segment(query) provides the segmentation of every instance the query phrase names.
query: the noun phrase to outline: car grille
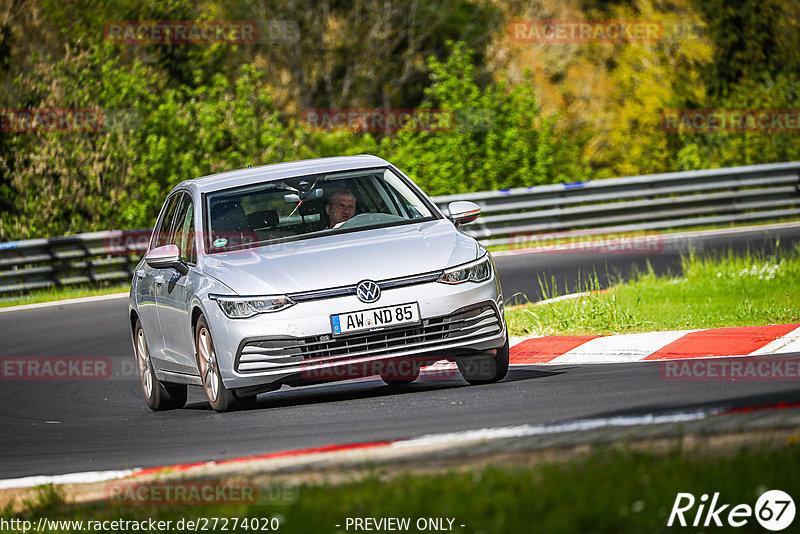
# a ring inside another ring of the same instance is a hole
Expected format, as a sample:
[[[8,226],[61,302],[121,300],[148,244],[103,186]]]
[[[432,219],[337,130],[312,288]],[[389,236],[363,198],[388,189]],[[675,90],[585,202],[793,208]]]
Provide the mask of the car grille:
[[[301,302],[341,297],[351,295],[356,295],[357,284],[351,285],[305,292],[291,293],[287,296],[296,302]],[[441,271],[417,275],[377,281],[378,285],[382,291],[427,283],[435,282],[441,276]]]
[[[237,361],[237,371],[245,373],[264,371],[301,363],[323,363],[327,360],[336,361],[403,352],[425,352],[500,334],[503,328],[494,305],[487,303],[461,310],[447,316],[425,319],[419,325],[376,332],[359,333],[340,337],[317,336],[300,339],[284,339],[248,342],[242,349]]]

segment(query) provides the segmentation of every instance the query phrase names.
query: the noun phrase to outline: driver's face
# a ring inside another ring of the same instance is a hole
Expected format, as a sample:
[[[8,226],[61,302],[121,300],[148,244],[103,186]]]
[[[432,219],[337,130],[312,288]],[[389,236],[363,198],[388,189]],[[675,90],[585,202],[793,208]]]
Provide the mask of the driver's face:
[[[355,215],[356,207],[356,200],[353,196],[340,193],[338,193],[333,196],[331,200],[326,206],[326,211],[330,220],[330,228],[351,218]]]

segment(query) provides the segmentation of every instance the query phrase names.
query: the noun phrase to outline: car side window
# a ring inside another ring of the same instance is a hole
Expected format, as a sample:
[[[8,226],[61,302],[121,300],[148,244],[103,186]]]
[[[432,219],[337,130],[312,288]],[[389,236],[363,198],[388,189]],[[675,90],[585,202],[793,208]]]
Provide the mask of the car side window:
[[[173,238],[171,242],[179,247],[181,259],[189,263],[196,263],[196,249],[195,242],[193,202],[188,194],[183,194],[177,216],[175,230]]]
[[[162,216],[158,223],[157,228],[153,235],[151,242],[151,249],[159,247],[168,244],[171,232],[173,217],[178,201],[181,196],[180,194],[175,194],[170,197],[165,204],[165,208],[162,212]]]

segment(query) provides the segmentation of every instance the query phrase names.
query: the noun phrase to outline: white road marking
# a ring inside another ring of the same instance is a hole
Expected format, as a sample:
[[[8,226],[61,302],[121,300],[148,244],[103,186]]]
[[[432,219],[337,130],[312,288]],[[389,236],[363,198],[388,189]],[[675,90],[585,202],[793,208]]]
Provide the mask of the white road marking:
[[[392,448],[404,448],[424,446],[450,442],[466,442],[518,437],[524,437],[593,430],[611,427],[624,427],[693,421],[703,419],[716,412],[702,411],[691,412],[657,415],[625,416],[589,419],[545,425],[524,425],[508,427],[490,428],[451,433],[433,434],[395,442],[388,446]]]
[[[46,302],[6,307],[0,308],[0,313],[26,310],[43,308],[47,307],[94,302],[117,299],[126,298],[129,296],[129,292],[92,296]]]
[[[122,478],[133,475],[137,470],[127,470],[98,471],[75,473],[59,475],[42,475],[11,479],[0,480],[0,490],[30,487],[47,484],[70,484],[93,483]]]

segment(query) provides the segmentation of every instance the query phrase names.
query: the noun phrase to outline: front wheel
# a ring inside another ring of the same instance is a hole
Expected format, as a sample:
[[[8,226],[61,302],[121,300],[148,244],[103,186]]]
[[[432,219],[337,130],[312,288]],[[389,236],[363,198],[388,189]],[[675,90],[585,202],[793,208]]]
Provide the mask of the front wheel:
[[[204,390],[211,406],[216,412],[224,412],[245,408],[252,408],[255,404],[256,396],[239,399],[233,391],[226,388],[223,383],[219,369],[216,353],[207,322],[202,314],[198,319],[195,334],[196,356]]]
[[[497,349],[495,357],[480,357],[462,361],[457,361],[458,368],[463,378],[470,384],[475,385],[494,383],[503,379],[507,374],[509,366],[509,346],[508,335],[507,340],[501,348]]]
[[[160,411],[180,408],[185,405],[187,398],[187,386],[183,384],[174,384],[164,383],[158,380],[155,374],[141,323],[138,318],[134,328],[135,350],[140,381],[147,405],[154,411]]]

